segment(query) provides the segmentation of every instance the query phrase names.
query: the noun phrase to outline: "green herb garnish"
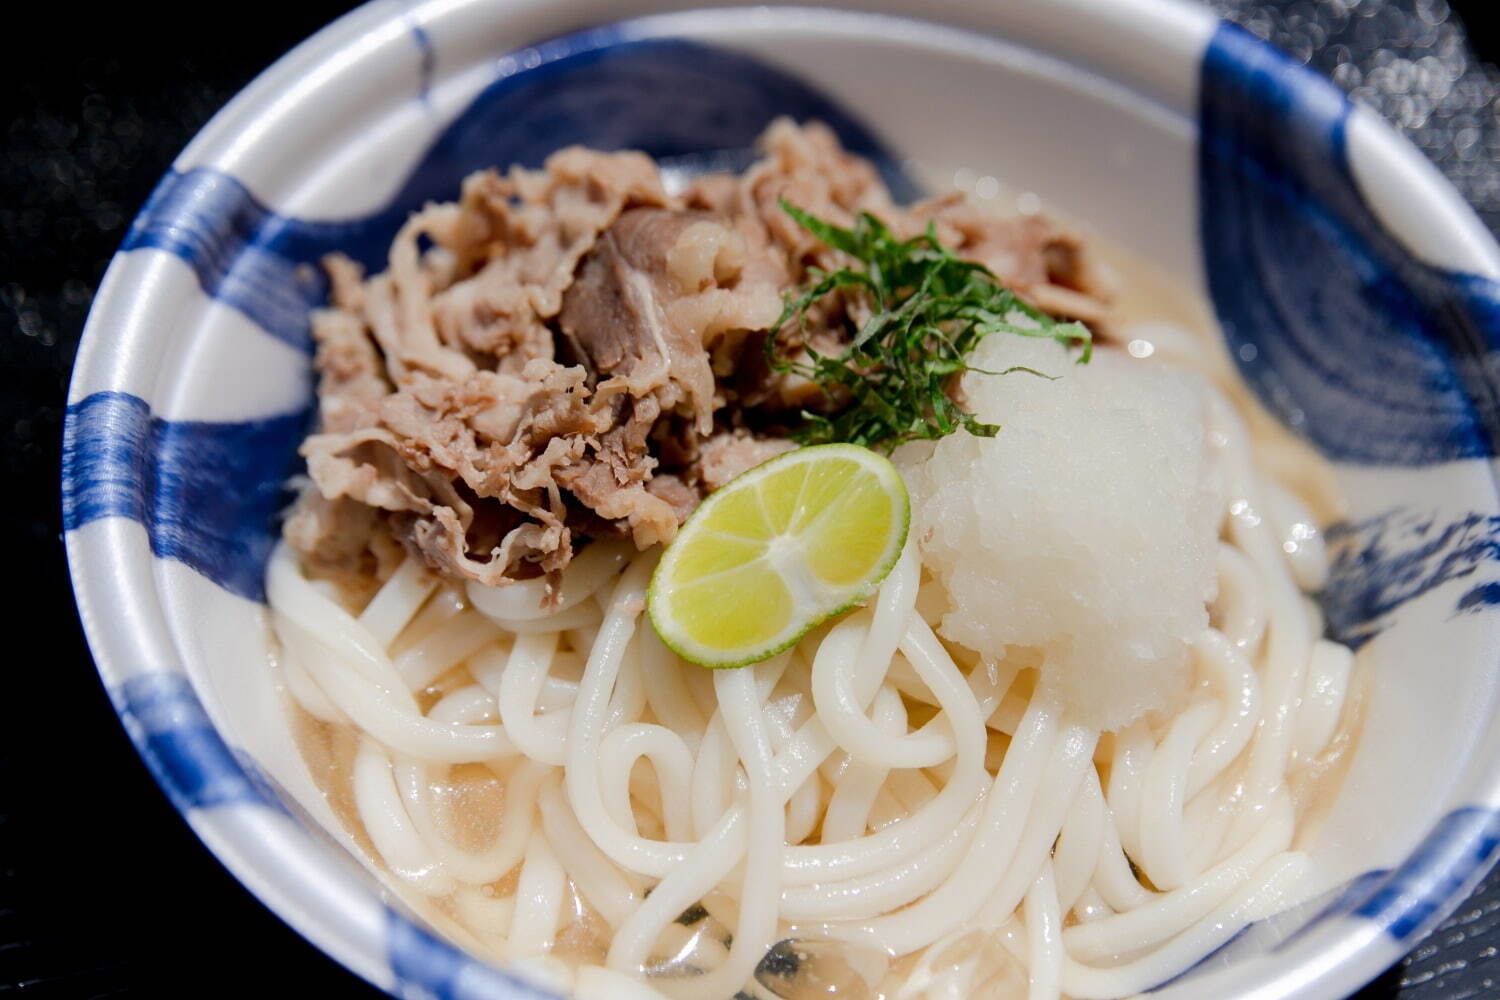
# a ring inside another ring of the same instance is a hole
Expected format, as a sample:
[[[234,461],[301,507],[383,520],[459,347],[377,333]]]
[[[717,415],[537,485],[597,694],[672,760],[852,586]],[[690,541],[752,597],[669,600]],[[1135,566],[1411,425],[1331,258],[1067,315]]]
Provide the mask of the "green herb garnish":
[[[799,374],[830,392],[842,385],[851,401],[835,414],[802,412],[803,424],[792,431],[792,438],[804,444],[846,442],[889,451],[910,440],[941,438],[961,428],[978,436],[993,437],[1000,427],[981,422],[954,401],[948,391],[952,378],[968,370],[1001,375],[1017,371],[1050,377],[1020,366],[993,373],[967,365],[966,359],[985,336],[997,332],[1050,339],[1083,348],[1077,363],[1087,363],[1093,350],[1090,331],[1078,322],[1061,322],[1023,301],[983,265],[960,258],[939,243],[932,222],[924,234],[904,242],[876,217],[861,212],[852,230],[840,228],[802,211],[783,199],[780,206],[812,236],[853,258],[853,265],[830,271],[810,267],[808,282],[789,296],[776,328],[780,330],[795,317],[804,331],[807,310],[832,291],[842,289],[864,297],[872,313],[838,356],[825,356],[806,346],[807,361],[780,356],[775,336],[767,339],[767,355],[774,371]]]

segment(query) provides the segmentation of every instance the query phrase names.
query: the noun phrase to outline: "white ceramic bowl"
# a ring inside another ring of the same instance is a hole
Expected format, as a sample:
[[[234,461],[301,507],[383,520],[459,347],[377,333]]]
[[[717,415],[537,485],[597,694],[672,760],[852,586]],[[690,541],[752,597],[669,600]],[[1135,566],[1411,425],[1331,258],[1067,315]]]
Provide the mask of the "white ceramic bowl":
[[[1253,924],[1160,996],[1334,998],[1351,992],[1401,955],[1472,888],[1500,846],[1500,728],[1495,717],[1500,514],[1493,471],[1497,425],[1500,251],[1458,197],[1414,149],[1327,84],[1199,9],[1169,0],[958,0],[684,10],[673,0],[389,0],[358,9],[284,57],[225,108],[181,155],[140,214],[100,288],[71,383],[63,482],[68,548],[79,606],[103,679],[144,758],[202,839],[255,895],[337,960],[394,994],[464,999],[538,995],[518,975],[473,960],[407,917],[354,857],[293,749],[266,657],[261,575],[311,399],[306,311],[324,292],[311,261],[337,247],[376,264],[403,214],[427,199],[451,197],[470,169],[540,158],[565,142],[644,149],[686,170],[743,162],[749,142],[774,114],[824,118],[909,194],[908,176],[969,179],[982,193],[1000,177],[1207,291],[1249,384],[1333,460],[1353,511],[1324,601],[1333,633],[1361,646],[1375,679],[1360,748],[1314,854],[1336,890],[1315,904]]]

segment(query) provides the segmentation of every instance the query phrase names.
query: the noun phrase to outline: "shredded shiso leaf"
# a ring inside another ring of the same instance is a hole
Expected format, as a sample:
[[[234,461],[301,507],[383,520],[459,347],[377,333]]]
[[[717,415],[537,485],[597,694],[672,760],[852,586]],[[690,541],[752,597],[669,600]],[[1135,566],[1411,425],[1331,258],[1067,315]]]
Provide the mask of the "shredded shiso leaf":
[[[941,438],[962,429],[981,437],[994,437],[1000,426],[980,421],[953,398],[953,379],[966,371],[984,371],[968,365],[967,358],[982,339],[994,332],[1054,340],[1068,347],[1082,347],[1076,363],[1088,363],[1092,353],[1092,333],[1081,323],[1057,320],[1021,299],[982,264],[962,259],[940,243],[932,222],[921,236],[902,241],[876,216],[861,212],[853,229],[839,228],[782,200],[781,207],[807,232],[850,258],[850,264],[834,270],[810,268],[807,282],[787,299],[777,330],[795,320],[801,329],[808,309],[836,289],[865,298],[870,314],[838,356],[826,356],[807,346],[804,356],[783,357],[776,336],[767,339],[767,355],[773,370],[803,376],[833,396],[841,386],[850,401],[834,413],[804,411],[790,435],[803,445],[846,442],[888,452],[907,441]],[[1053,377],[1027,367],[983,373],[1001,375],[1019,371],[1048,378]]]

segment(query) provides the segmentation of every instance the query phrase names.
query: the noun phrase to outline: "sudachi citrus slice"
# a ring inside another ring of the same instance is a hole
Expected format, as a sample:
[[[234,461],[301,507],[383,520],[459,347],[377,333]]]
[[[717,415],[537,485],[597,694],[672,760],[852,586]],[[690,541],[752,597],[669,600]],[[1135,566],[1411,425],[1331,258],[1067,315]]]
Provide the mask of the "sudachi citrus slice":
[[[905,541],[909,524],[909,503],[903,480],[888,459],[855,445],[833,444],[803,448],[780,456],[750,470],[709,496],[685,523],[655,569],[648,597],[649,616],[662,640],[683,658],[710,667],[734,667],[760,661],[791,645],[810,628],[868,598],[894,565]]]

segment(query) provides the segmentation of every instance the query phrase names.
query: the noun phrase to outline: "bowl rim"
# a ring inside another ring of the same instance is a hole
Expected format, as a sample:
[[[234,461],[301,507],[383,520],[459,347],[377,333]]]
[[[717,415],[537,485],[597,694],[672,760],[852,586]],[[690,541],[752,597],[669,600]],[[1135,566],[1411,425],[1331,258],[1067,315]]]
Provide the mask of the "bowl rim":
[[[310,894],[298,872],[320,867],[311,836],[286,815],[262,808],[189,808],[168,764],[126,710],[119,683],[139,670],[140,657],[159,653],[161,647],[102,624],[129,581],[129,567],[155,558],[145,546],[124,546],[66,531],[65,547],[80,617],[97,670],[121,721],[157,782],[210,852],[273,913],[327,954],[380,989],[395,993],[404,983],[388,952],[391,921],[405,920],[372,894],[318,880],[319,892]],[[324,27],[271,64],[215,114],[173,161],[209,161],[234,145],[245,125],[314,94],[327,78],[315,70],[333,60],[351,64],[379,57],[392,24],[422,24],[460,9],[483,7],[506,15],[543,6],[548,0],[421,0],[413,4],[370,0]],[[1384,929],[1372,921],[1326,921],[1279,955],[1242,997],[1334,998],[1360,988],[1452,912],[1489,870],[1500,851],[1476,830],[1460,846],[1472,852],[1483,848],[1483,863],[1454,884],[1398,951],[1382,945]],[[1108,21],[1113,46],[1126,30],[1162,58],[1141,60],[1135,68],[1105,75],[1147,97],[1170,105],[1178,95],[1183,54],[1197,53],[1219,19],[1185,0],[1052,0],[1075,16]],[[1500,246],[1453,187],[1414,146],[1369,112],[1366,151],[1434,211],[1435,225],[1465,244],[1484,277],[1500,277]],[[932,0],[918,15],[902,0],[832,0],[815,10],[907,20],[997,39],[993,15],[1013,18],[1003,39],[1072,63],[1098,53],[1074,38],[1062,45],[1028,17],[1027,7],[997,15],[979,0]],[[79,385],[99,383],[94,371],[119,362],[101,349],[108,313],[122,304],[101,294],[92,306],[79,345],[69,389],[69,413]],[[638,0],[596,7],[599,25],[611,25],[660,14],[747,9],[739,1],[711,7],[691,0]],[[1500,802],[1500,760],[1490,760],[1470,799]],[[530,984],[505,976],[516,995],[537,995]],[[102,293],[125,253],[116,253],[99,287]],[[117,573],[85,571],[91,561],[115,565]],[[62,476],[65,489],[72,476],[65,447]],[[803,5],[771,0],[756,6],[796,8]],[[546,41],[547,37],[526,39],[518,48]]]

